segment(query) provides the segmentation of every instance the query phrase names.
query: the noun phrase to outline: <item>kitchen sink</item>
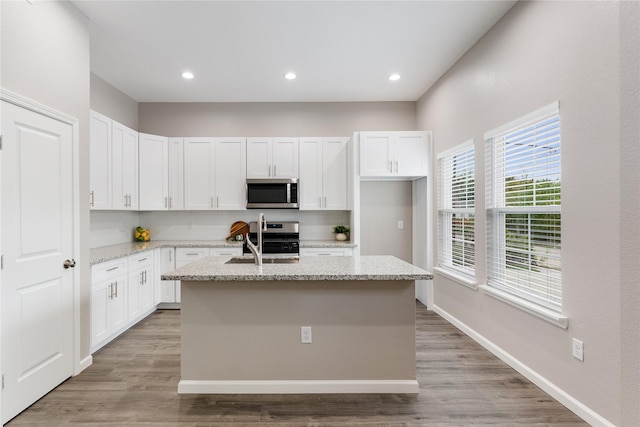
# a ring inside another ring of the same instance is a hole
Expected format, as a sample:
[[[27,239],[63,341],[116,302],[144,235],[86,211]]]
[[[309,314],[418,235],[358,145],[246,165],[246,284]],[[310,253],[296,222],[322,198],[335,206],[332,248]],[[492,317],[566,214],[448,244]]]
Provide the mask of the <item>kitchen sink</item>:
[[[263,258],[263,264],[295,264],[299,262],[299,258]],[[231,258],[224,264],[255,264],[255,260],[253,258],[243,257],[239,257],[235,258]]]

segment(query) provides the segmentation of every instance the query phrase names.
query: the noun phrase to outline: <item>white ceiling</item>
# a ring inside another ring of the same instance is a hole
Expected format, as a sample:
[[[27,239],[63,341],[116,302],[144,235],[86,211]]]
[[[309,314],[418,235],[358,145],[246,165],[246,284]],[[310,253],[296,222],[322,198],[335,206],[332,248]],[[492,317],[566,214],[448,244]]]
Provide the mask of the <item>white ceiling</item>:
[[[90,20],[91,44],[91,71],[138,102],[318,102],[341,101],[415,101],[512,7],[515,1],[145,1],[78,1],[72,1]],[[181,72],[191,70],[196,76],[191,82],[182,79]],[[284,80],[283,73],[294,71],[298,77],[295,81]],[[401,79],[395,82],[387,80],[391,73],[401,73]]]

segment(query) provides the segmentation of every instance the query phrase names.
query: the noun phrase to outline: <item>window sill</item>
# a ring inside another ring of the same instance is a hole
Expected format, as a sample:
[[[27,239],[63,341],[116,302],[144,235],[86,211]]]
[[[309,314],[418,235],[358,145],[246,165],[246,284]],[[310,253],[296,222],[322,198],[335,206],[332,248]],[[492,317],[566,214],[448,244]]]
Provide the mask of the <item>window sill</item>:
[[[460,284],[469,288],[477,291],[478,287],[478,284],[473,277],[444,268],[440,267],[435,267],[434,271],[438,274],[454,281]]]
[[[561,314],[545,308],[488,285],[480,285],[479,288],[488,295],[499,300],[524,311],[563,329],[567,329],[568,327],[569,318]]]

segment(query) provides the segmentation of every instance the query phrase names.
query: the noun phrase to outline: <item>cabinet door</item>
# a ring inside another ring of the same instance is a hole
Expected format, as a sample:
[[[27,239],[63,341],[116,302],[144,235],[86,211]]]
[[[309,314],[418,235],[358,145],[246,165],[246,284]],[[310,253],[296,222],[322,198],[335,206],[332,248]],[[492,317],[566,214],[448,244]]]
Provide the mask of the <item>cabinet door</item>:
[[[94,351],[95,347],[109,336],[110,332],[109,315],[110,305],[113,291],[112,282],[107,281],[94,284],[92,284],[91,299],[91,346]]]
[[[158,270],[157,277],[158,283],[156,287],[157,291],[155,301],[156,304],[163,303],[172,303],[176,302],[176,287],[179,286],[179,282],[160,280],[160,276],[165,273],[175,270],[175,248],[159,248],[157,254],[158,254],[157,261]]]
[[[360,152],[360,175],[365,177],[368,176],[391,176],[393,165],[391,155],[392,135],[386,134],[361,132],[359,144]]]
[[[185,138],[184,145],[184,156],[185,210],[208,210],[214,207],[213,199],[214,193],[215,177],[213,169],[214,145],[214,140],[211,138]]]
[[[323,155],[322,138],[300,138],[299,147],[300,182],[299,206],[301,210],[318,210],[323,208]]]
[[[416,134],[406,133],[399,133],[396,137],[394,146],[395,150],[395,156],[394,173],[400,176],[424,176],[428,175],[428,142],[423,132],[421,132]]]
[[[113,120],[112,125],[112,178],[113,200],[113,209],[120,210],[137,210],[138,206],[138,133],[131,129]]]
[[[114,290],[113,297],[110,302],[109,313],[109,321],[111,328],[111,333],[114,333],[123,329],[127,326],[128,317],[127,316],[127,304],[126,287],[127,285],[125,276],[121,276],[115,280],[114,279],[113,290]]]
[[[143,279],[142,284],[139,291],[139,299],[140,309],[142,314],[146,313],[151,310],[154,306],[154,291],[155,281],[154,270],[153,265],[149,265],[143,269]]]
[[[278,178],[298,178],[298,138],[274,138],[272,148],[272,176]]]
[[[160,136],[145,134],[140,133],[139,136],[139,210],[168,210],[168,138]]]
[[[111,144],[112,134],[112,120],[96,112],[90,111],[90,197],[91,209],[112,209],[112,189],[111,185],[112,181],[111,175],[112,167],[112,148]]]
[[[140,295],[143,279],[143,269],[130,270],[128,277],[128,318],[133,321],[142,315]]]
[[[184,210],[184,142],[183,138],[169,138],[168,143],[169,147],[168,162],[169,166],[168,175],[169,182],[168,187],[169,198],[168,205],[168,210]]]
[[[323,193],[323,208],[330,210],[346,210],[348,207],[348,199],[347,195],[348,189],[348,138],[325,138],[323,144],[323,151],[322,155],[323,173],[322,183]]]
[[[272,138],[247,138],[247,145],[246,178],[270,178],[272,173],[271,169],[272,155]]]
[[[239,210],[246,209],[246,138],[215,138],[215,163],[214,167],[215,183],[215,195],[214,206],[216,209],[229,210]]]

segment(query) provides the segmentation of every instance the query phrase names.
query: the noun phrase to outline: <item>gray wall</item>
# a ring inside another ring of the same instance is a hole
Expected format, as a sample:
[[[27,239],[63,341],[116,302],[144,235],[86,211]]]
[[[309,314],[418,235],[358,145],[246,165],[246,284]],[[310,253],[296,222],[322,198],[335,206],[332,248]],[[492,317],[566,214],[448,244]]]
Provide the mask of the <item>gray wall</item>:
[[[139,103],[139,132],[178,137],[199,136],[333,136],[351,136],[354,131],[367,130],[414,130],[416,125],[415,102],[347,102],[343,103]]]
[[[637,406],[640,399],[638,383],[639,352],[638,337],[638,242],[640,238],[640,222],[638,218],[638,150],[637,125],[621,127],[621,106],[636,123],[640,117],[637,101],[638,75],[638,2],[520,2],[417,102],[419,128],[433,130],[435,154],[474,137],[476,152],[476,242],[476,271],[480,284],[486,281],[485,261],[483,133],[557,100],[560,104],[562,147],[562,225],[563,311],[569,318],[569,330],[561,329],[477,291],[460,285],[442,276],[435,276],[435,303],[438,309],[470,328],[568,394],[568,401],[575,399],[616,425],[637,425]],[[620,269],[621,233],[627,235],[624,251],[631,250],[632,258],[626,257],[628,287],[623,284]],[[581,362],[570,357],[572,336],[584,341],[585,361]],[[636,92],[635,100],[622,102],[620,93]],[[634,58],[627,71],[621,68],[621,61],[630,61],[628,55]],[[632,202],[620,191],[622,182],[627,186]],[[628,313],[621,320],[621,301],[626,305]],[[625,141],[621,130],[635,133]],[[620,38],[629,50],[621,53]],[[621,216],[628,224],[621,230]],[[621,158],[627,167],[620,170]]]
[[[412,183],[408,181],[393,181],[375,182],[363,181],[360,186],[360,235],[361,255],[392,255],[411,263],[412,259]],[[404,224],[404,229],[398,229],[398,220],[402,220]]]
[[[68,2],[15,2],[1,1],[1,35],[2,43],[0,73],[1,79],[0,84],[3,88],[79,119],[80,146],[78,172],[79,176],[79,204],[87,208],[81,210],[79,219],[80,235],[80,247],[75,249],[75,257],[80,269],[81,283],[81,359],[89,355],[89,291],[90,279],[89,256],[89,112],[90,97],[89,66],[89,33],[87,18]]]
[[[117,121],[122,124],[137,131],[138,127],[138,103],[134,100],[105,81],[93,73],[91,73],[90,83],[91,97],[91,109],[105,115],[110,118]]]

